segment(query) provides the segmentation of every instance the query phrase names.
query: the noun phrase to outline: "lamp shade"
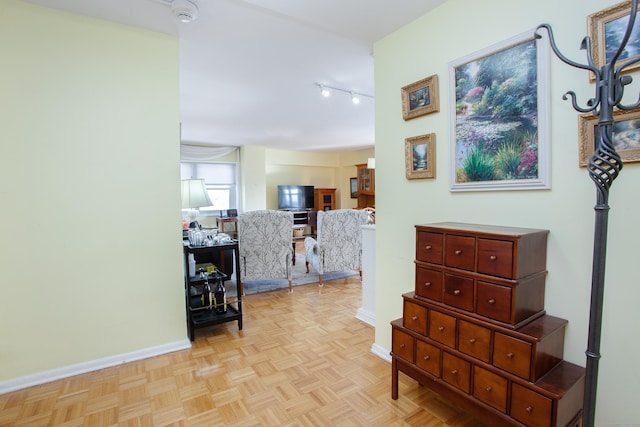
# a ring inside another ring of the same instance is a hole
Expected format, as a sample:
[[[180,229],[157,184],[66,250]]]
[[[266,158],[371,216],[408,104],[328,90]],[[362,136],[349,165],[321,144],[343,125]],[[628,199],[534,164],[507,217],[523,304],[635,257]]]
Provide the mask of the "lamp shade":
[[[204,179],[187,179],[181,181],[181,189],[182,209],[199,208],[212,206],[213,204],[210,199],[206,190]]]
[[[369,169],[375,169],[375,158],[368,158],[367,167]]]

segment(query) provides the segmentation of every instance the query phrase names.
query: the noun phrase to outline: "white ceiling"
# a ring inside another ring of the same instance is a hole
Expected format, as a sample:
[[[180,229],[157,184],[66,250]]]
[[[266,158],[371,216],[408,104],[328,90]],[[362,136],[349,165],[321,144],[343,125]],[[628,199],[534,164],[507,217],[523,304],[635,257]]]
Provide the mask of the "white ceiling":
[[[374,95],[373,64],[373,43],[426,13],[447,0],[196,0],[199,6],[199,18],[190,24],[180,24],[174,18],[166,0],[22,0],[31,3],[179,36],[180,43],[180,92],[182,141],[206,144],[243,146],[254,145],[291,150],[338,150],[371,147],[374,143],[374,99],[364,97],[359,105],[353,105],[348,94],[335,91],[330,98],[322,98],[315,82],[364,94]]]

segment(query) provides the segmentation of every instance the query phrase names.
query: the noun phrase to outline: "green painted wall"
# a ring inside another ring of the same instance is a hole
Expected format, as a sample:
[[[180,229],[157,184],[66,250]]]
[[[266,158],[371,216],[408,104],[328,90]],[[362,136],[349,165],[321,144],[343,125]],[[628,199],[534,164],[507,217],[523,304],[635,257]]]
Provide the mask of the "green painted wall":
[[[3,58],[0,70],[0,192],[0,332],[0,381],[6,380],[181,341],[186,339],[181,253],[179,167],[179,115],[178,42],[176,38],[10,0],[0,0],[0,49]]]

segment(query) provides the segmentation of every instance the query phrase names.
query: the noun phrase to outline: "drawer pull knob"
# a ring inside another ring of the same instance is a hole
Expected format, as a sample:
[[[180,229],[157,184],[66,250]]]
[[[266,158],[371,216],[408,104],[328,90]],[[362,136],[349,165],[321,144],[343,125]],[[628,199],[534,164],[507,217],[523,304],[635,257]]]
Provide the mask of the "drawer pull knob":
[[[456,295],[460,295],[461,293],[462,292],[458,289],[457,289],[453,291],[453,294]]]
[[[513,359],[514,357],[514,353],[511,352],[507,354],[507,356],[509,359]]]
[[[442,332],[442,330],[443,332],[445,328],[443,327],[445,326],[440,326],[439,328],[438,326],[438,331]]]
[[[492,298],[488,300],[488,303],[492,305],[494,305],[496,302],[496,300]]]
[[[491,392],[492,391],[492,387],[491,386],[487,386],[485,390],[488,392]]]
[[[458,373],[458,371],[456,370],[452,370],[451,373],[453,375],[457,375]]]
[[[429,355],[425,355],[423,359],[426,360],[430,360],[430,356]]]
[[[492,255],[488,258],[490,258],[490,260],[494,261],[498,258],[494,255]]]
[[[404,342],[403,344],[402,342],[400,345],[400,348],[404,348],[405,346]]]
[[[462,254],[462,250],[456,250],[455,253],[456,255],[460,255]]]
[[[416,316],[412,316],[412,320],[415,321],[419,318]]]
[[[528,413],[532,413],[533,412],[533,408],[530,406],[529,406],[524,410]]]
[[[469,338],[469,343],[474,344],[476,341],[476,339],[474,338],[470,339]]]
[[[429,287],[433,284],[430,282],[425,282],[424,285],[425,287]]]
[[[432,246],[430,245],[426,245],[425,248],[427,250],[431,250],[432,248]]]

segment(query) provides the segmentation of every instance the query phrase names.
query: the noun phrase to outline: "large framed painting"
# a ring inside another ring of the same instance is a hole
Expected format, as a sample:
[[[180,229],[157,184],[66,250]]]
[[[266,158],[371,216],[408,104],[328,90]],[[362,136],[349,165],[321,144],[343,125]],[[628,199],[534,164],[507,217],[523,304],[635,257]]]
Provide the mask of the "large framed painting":
[[[616,52],[625,33],[629,20],[631,9],[631,1],[627,0],[612,6],[596,13],[589,15],[587,22],[588,26],[588,33],[592,43],[592,49],[594,64],[599,68],[612,59]],[[637,59],[640,54],[640,22],[636,20],[629,40],[624,50],[619,58],[619,61],[627,61]],[[640,68],[640,63],[637,63],[625,69],[626,73],[635,71]],[[591,81],[595,80],[595,75],[589,72]]]
[[[450,190],[457,191],[525,190],[550,188],[549,157],[549,63],[548,40],[535,39],[531,30],[454,61],[450,63],[451,151]]]
[[[624,163],[640,162],[640,109],[629,111],[616,110],[614,113],[613,136],[613,144],[616,151]],[[597,125],[599,118],[591,114],[583,114],[578,116],[579,122],[579,166],[586,167],[594,152],[596,139],[600,137]]]
[[[436,165],[435,152],[435,133],[431,133],[405,139],[405,170],[407,179],[414,179],[435,178],[435,169]]]

